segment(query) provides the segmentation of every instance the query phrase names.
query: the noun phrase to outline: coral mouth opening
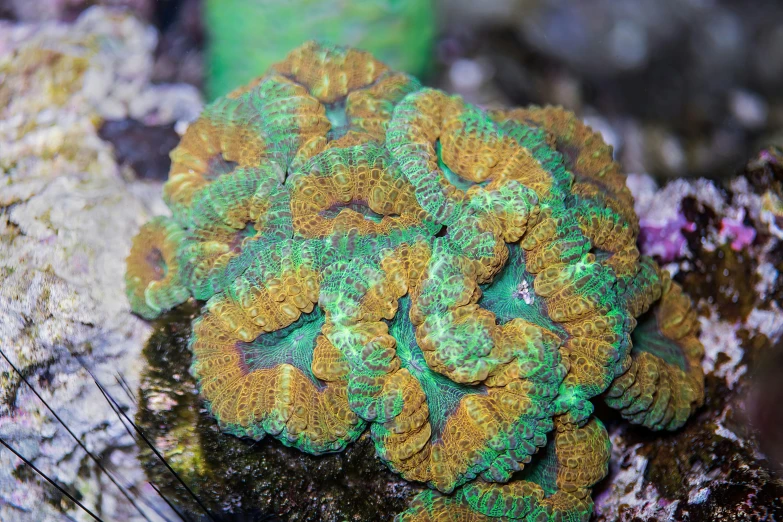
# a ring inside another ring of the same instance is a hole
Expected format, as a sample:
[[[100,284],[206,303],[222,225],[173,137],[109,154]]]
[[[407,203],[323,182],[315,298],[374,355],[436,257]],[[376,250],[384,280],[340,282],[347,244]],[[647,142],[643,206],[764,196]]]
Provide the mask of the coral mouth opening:
[[[327,219],[335,219],[343,209],[349,209],[363,216],[366,220],[378,223],[385,217],[398,217],[398,215],[392,214],[385,216],[374,211],[369,207],[367,202],[362,200],[356,200],[343,204],[342,203],[333,205],[326,209],[319,212],[319,215]]]
[[[239,254],[242,250],[242,246],[245,240],[246,239],[254,236],[258,233],[255,227],[255,224],[251,222],[246,224],[246,226],[242,229],[237,231],[229,245],[229,248],[234,252]]]
[[[216,179],[235,170],[240,165],[236,162],[228,160],[224,157],[222,153],[218,153],[208,161],[208,168],[204,175],[206,179],[211,181]]]
[[[345,135],[348,129],[349,125],[346,107],[346,98],[330,104],[326,105],[326,116],[330,123],[331,128],[327,136],[328,140],[333,140]]]
[[[438,167],[443,173],[445,179],[452,185],[459,190],[465,192],[474,186],[484,186],[489,182],[485,181],[480,183],[476,183],[462,177],[451,169],[444,161],[442,157],[442,148],[441,141],[437,140],[435,145],[438,162]]]
[[[152,248],[146,257],[146,261],[152,272],[152,279],[159,281],[165,279],[168,269],[162,253],[158,248]]]
[[[594,254],[597,262],[602,263],[606,262],[608,260],[613,256],[612,252],[593,246],[590,250],[590,253]]]

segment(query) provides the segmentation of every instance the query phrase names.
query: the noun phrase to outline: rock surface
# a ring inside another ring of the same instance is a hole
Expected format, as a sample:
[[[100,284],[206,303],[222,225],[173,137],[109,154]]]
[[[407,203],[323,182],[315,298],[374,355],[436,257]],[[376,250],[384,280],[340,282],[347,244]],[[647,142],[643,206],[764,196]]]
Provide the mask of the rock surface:
[[[184,123],[200,110],[199,94],[191,87],[149,85],[156,33],[130,16],[96,7],[83,13],[73,25],[47,23],[32,25],[2,23],[0,30],[0,234],[0,388],[0,437],[99,516],[113,520],[137,520],[168,509],[147,483],[137,461],[135,442],[89,374],[132,411],[141,368],[140,351],[151,329],[131,313],[124,297],[123,274],[131,238],[148,217],[163,212],[159,184],[137,181],[133,171],[118,164],[112,146],[98,136],[98,128],[104,120],[132,118],[146,125]],[[3,447],[0,451],[0,520],[62,520],[66,515],[78,520],[92,519]],[[134,508],[101,467],[130,490],[129,497],[142,497]],[[102,465],[95,464],[65,429],[65,424]],[[41,395],[37,398],[24,379]],[[46,404],[63,420],[59,423]]]
[[[778,520],[783,516],[783,483],[777,470],[781,469],[779,442],[781,437],[780,414],[769,402],[780,387],[767,376],[781,371],[781,335],[783,331],[783,314],[779,306],[781,255],[781,155],[779,150],[769,148],[750,161],[745,171],[724,187],[703,179],[691,181],[678,180],[658,189],[650,177],[633,175],[628,182],[635,196],[642,229],[641,251],[656,256],[675,276],[696,303],[702,325],[701,340],[705,347],[706,403],[682,429],[674,433],[653,433],[618,422],[608,424],[613,445],[611,473],[595,496],[598,521],[688,520],[693,521]]]

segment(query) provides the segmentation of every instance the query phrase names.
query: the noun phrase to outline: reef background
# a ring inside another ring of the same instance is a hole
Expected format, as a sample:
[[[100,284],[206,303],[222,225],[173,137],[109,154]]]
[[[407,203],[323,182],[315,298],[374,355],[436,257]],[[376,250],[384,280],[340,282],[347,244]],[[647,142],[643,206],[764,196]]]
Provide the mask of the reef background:
[[[646,0],[629,5],[619,0],[597,0],[588,4],[574,0],[488,0],[480,3],[463,0],[418,1],[431,8],[407,9],[404,16],[434,25],[434,30],[425,30],[410,21],[411,29],[429,34],[415,40],[416,51],[428,48],[420,39],[431,38],[431,60],[411,59],[375,52],[384,58],[395,60],[394,67],[411,70],[429,84],[464,96],[470,102],[491,105],[559,104],[582,115],[593,127],[600,128],[628,172],[645,172],[657,177],[719,177],[727,180],[760,147],[782,141],[783,118],[783,5],[773,0],[758,0],[749,5],[741,0],[696,1]],[[49,20],[73,21],[84,9],[96,4],[123,8],[156,27],[160,36],[153,55],[152,82],[184,82],[202,88],[210,68],[206,46],[210,31],[207,0],[1,0],[0,18],[21,22]],[[285,55],[285,49],[259,59],[259,70]],[[361,40],[361,30],[352,27],[343,44],[357,45]],[[365,4],[383,7],[394,2],[375,0]],[[368,42],[369,47],[382,48],[383,43]],[[304,8],[313,0],[296,0]],[[286,26],[286,19],[276,19],[277,26]]]
[[[159,187],[168,170],[168,152],[203,104],[205,30],[198,2],[191,0],[25,1],[5,0],[0,3],[0,143],[0,348],[110,473],[121,478],[143,513],[152,520],[177,518],[150,481],[181,509],[200,511],[147,451],[140,451],[129,423],[102,394],[110,394],[129,418],[147,425],[157,447],[182,465],[205,471],[208,483],[187,482],[209,507],[253,516],[274,512],[283,520],[366,520],[380,512],[392,517],[419,488],[386,471],[366,442],[336,456],[309,457],[269,440],[257,445],[220,437],[202,413],[187,373],[160,371],[184,346],[192,307],[173,312],[151,326],[129,313],[121,277],[131,238],[152,215],[164,213]],[[769,1],[747,10],[741,2],[642,2],[632,11],[605,0],[586,10],[577,3],[537,0],[477,2],[443,1],[436,6],[438,28],[428,82],[482,105],[556,103],[577,111],[613,145],[629,177],[642,227],[642,250],[668,267],[697,303],[706,347],[707,403],[678,433],[662,434],[631,427],[601,410],[614,444],[610,476],[595,491],[597,520],[767,520],[783,518],[781,479],[780,382],[773,376],[783,368],[780,267],[783,263],[783,156],[766,145],[783,142],[783,6]],[[4,360],[0,360],[0,436],[106,520],[144,520]],[[4,448],[0,448],[0,520],[87,520],[91,519]],[[172,432],[183,419],[203,430],[189,433],[219,446],[214,455],[179,453]],[[258,476],[274,477],[246,489],[238,488]],[[126,8],[123,12],[88,7],[96,3]],[[136,412],[137,398],[147,407]]]

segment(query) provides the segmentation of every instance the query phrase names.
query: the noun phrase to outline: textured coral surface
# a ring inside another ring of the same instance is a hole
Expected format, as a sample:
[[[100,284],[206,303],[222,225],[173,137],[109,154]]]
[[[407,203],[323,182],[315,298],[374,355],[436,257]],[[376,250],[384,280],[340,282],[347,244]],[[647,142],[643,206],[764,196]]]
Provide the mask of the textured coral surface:
[[[163,195],[174,216],[142,228],[128,259],[128,294],[134,310],[148,318],[193,296],[207,303],[192,325],[192,369],[208,408],[224,432],[259,439],[267,435],[312,454],[340,451],[369,425],[378,456],[405,479],[427,483],[432,488],[414,501],[403,520],[586,520],[592,512],[591,487],[606,475],[610,441],[601,423],[593,417],[593,399],[608,390],[609,403],[631,422],[656,429],[679,427],[703,400],[702,349],[689,299],[650,258],[640,256],[635,244],[639,228],[625,180],[600,137],[565,110],[549,107],[489,112],[394,72],[365,52],[307,43],[256,80],[208,106],[172,153],[172,170]]]

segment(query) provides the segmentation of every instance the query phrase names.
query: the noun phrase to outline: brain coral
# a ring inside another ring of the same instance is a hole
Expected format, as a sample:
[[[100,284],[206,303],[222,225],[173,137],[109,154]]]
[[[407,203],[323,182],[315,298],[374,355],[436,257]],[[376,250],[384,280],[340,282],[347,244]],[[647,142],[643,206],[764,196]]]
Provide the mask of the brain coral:
[[[609,452],[608,433],[593,415],[593,400],[600,395],[627,420],[655,429],[679,427],[703,400],[702,352],[689,299],[651,259],[639,256],[633,200],[609,146],[570,112],[551,107],[487,111],[394,72],[365,52],[307,43],[256,80],[209,105],[171,153],[173,164],[163,193],[174,217],[157,219],[141,230],[128,260],[128,296],[135,311],[149,318],[191,296],[207,302],[192,328],[193,371],[209,410],[225,432],[258,439],[268,434],[312,454],[341,450],[369,425],[378,456],[406,479],[427,482],[433,489],[417,498],[402,520],[587,520],[592,510],[590,488],[606,474]]]

